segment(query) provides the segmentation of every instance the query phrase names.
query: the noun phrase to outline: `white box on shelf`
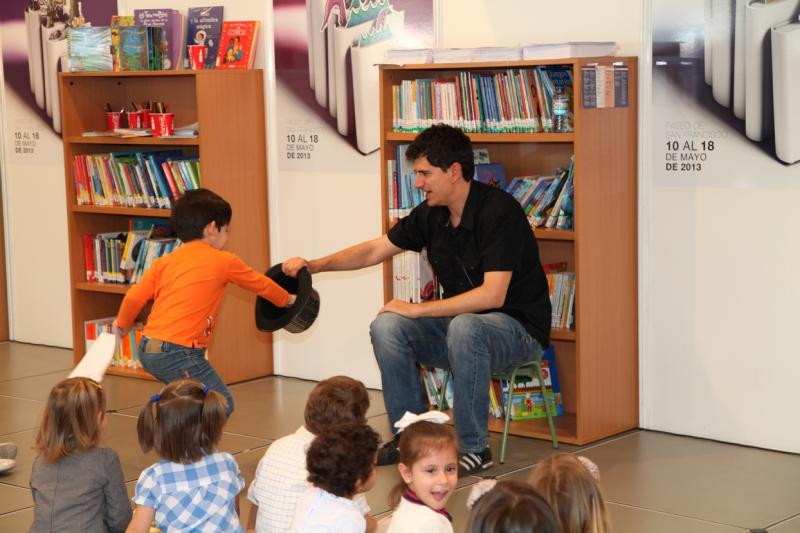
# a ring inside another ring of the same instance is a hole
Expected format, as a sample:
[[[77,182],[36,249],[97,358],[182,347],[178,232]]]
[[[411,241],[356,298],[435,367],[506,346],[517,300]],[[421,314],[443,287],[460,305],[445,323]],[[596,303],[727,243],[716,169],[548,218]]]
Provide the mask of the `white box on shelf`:
[[[774,26],[771,30],[773,94],[774,110],[775,143],[776,153],[779,159],[787,163],[794,163],[800,161],[800,99],[797,94],[800,89],[800,22],[792,21]]]

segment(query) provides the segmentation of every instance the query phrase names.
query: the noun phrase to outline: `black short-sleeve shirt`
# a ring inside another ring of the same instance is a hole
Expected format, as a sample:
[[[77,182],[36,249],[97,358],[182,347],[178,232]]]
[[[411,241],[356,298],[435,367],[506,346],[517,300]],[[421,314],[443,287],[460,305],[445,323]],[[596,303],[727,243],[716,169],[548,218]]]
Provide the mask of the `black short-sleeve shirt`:
[[[397,247],[418,252],[425,248],[437,279],[442,286],[446,299],[482,285],[485,272],[500,271],[511,271],[512,275],[505,301],[501,308],[486,311],[501,311],[520,321],[527,331],[544,346],[549,344],[551,309],[547,281],[540,262],[537,243],[525,214],[518,202],[507,192],[472,180],[459,227],[451,227],[449,210],[444,206],[429,207],[426,201],[420,204],[388,231],[387,237]]]

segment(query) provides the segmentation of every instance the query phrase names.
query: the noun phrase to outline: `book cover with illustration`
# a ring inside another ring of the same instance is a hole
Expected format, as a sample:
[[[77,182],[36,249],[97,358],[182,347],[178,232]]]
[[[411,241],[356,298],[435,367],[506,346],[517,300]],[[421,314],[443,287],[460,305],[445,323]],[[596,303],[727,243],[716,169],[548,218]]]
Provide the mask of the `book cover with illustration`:
[[[186,46],[193,45],[205,45],[207,49],[205,68],[210,70],[215,67],[223,18],[223,6],[208,6],[206,7],[192,7],[188,9],[187,22]],[[190,69],[188,53],[184,53],[184,69]]]
[[[120,69],[124,71],[149,70],[148,35],[147,28],[143,26],[128,26],[119,28],[120,64]]]
[[[505,166],[501,163],[486,163],[475,165],[475,172],[474,179],[491,186],[506,190],[508,184],[505,173]]]
[[[114,71],[120,71],[120,40],[119,35],[121,27],[133,26],[135,24],[135,20],[133,16],[115,15],[111,17],[111,48]]]
[[[547,416],[542,395],[542,390],[537,378],[528,376],[522,378],[518,376],[511,395],[511,419],[520,420],[538,418],[543,418]],[[557,374],[554,348],[550,346],[542,353],[542,372],[545,383],[547,400],[555,409],[555,416],[564,415],[564,407]],[[508,395],[508,384],[503,382],[503,395]]]
[[[133,13],[137,25],[162,28],[160,45],[161,59],[161,66],[156,70],[174,70],[179,68],[182,62],[184,35],[184,18],[180,11],[173,9],[135,9]]]
[[[111,53],[111,27],[85,27],[73,28],[69,27],[67,31],[67,43],[69,59],[69,68],[70,72],[83,71],[111,71],[113,67],[113,61]]]
[[[223,21],[218,52],[216,62],[216,69],[248,69],[252,68],[257,45],[256,39],[260,25],[260,21]]]

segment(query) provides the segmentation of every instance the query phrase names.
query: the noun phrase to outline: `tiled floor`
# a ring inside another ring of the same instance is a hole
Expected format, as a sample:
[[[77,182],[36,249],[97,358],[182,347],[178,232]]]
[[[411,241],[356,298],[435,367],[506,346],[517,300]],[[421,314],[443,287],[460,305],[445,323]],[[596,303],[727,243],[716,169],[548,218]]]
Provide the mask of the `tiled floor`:
[[[800,456],[646,431],[636,431],[585,447],[562,445],[561,450],[585,455],[599,465],[615,533],[742,533],[760,529],[775,533],[800,533]],[[67,375],[72,363],[70,350],[4,342],[0,346],[0,441],[14,441],[19,447],[16,469],[0,475],[0,533],[27,532],[32,520],[32,502],[28,482],[33,456],[30,446],[49,387]],[[231,386],[237,405],[219,447],[235,455],[248,484],[262,455],[272,441],[295,430],[302,422],[305,398],[315,383],[296,379],[275,377]],[[133,489],[140,470],[155,461],[154,453],[142,454],[136,440],[136,417],[142,403],[161,387],[158,383],[108,376],[104,381],[110,410],[106,444],[119,452],[129,492]],[[525,479],[536,462],[554,451],[546,441],[511,437],[506,463],[486,471],[485,476]],[[399,478],[394,467],[381,467],[375,488],[367,496],[374,514],[378,516],[389,511],[386,495]],[[480,479],[472,477],[462,479],[448,506],[454,517],[454,531],[462,531],[468,517],[465,502],[471,486]],[[380,391],[371,391],[370,422],[386,439],[390,433]],[[492,449],[499,450],[499,435],[492,434]],[[243,517],[250,511],[246,498],[241,498]]]

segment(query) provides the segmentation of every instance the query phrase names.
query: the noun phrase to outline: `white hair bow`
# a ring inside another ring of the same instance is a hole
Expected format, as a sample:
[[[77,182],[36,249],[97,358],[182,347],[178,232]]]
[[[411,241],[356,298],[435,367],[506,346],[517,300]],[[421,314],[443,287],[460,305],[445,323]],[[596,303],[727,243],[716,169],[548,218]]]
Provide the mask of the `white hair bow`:
[[[442,424],[448,422],[450,419],[446,413],[439,411],[430,411],[418,415],[410,412],[406,411],[402,418],[394,423],[394,427],[398,430],[398,434],[410,425],[417,422],[425,421]]]
[[[468,509],[472,509],[479,499],[495,487],[497,483],[497,479],[484,479],[473,486],[468,497],[467,504]]]

